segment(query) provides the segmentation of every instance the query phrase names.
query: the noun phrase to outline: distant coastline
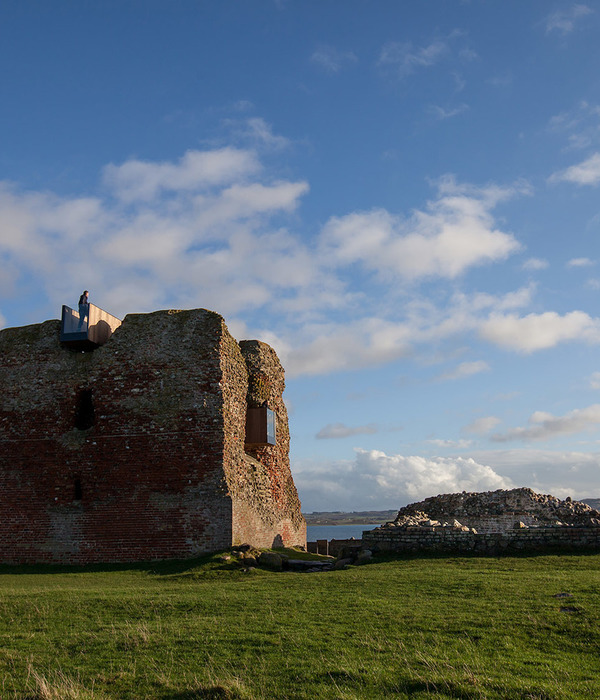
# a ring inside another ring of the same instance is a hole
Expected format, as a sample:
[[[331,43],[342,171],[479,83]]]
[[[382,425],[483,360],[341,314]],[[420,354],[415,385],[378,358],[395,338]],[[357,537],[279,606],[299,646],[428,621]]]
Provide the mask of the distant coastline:
[[[374,524],[381,524],[395,520],[398,513],[398,509],[392,510],[340,512],[342,511],[302,513],[308,526],[332,526],[351,525]],[[585,498],[580,501],[585,503],[600,511],[600,498]]]
[[[323,525],[331,526],[373,524],[382,524],[389,521],[393,521],[398,513],[398,509],[392,510],[377,511],[329,512],[321,512],[303,513],[308,526]]]

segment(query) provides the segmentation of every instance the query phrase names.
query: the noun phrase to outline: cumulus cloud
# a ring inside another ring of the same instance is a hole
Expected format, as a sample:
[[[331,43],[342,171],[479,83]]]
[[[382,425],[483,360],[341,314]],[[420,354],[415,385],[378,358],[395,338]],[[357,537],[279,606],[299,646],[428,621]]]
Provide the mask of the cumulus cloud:
[[[271,333],[263,333],[259,337],[276,348],[289,376],[297,376],[301,374],[321,374],[333,371],[356,369],[362,367],[379,365],[413,355],[419,345],[435,343],[476,330],[490,311],[498,313],[528,305],[536,285],[530,285],[503,295],[454,293],[445,308],[439,308],[428,299],[417,297],[405,301],[402,308],[402,317],[389,319],[382,316],[360,316],[346,322],[306,323],[290,342]],[[466,363],[460,370],[462,376],[485,370],[483,365]],[[363,297],[358,297],[357,303],[363,304]]]
[[[553,347],[562,342],[577,340],[583,340],[593,343],[600,343],[600,319],[591,317],[582,311],[575,311],[562,315],[555,312],[548,312],[520,317],[515,314],[504,314],[494,313],[479,325],[479,334],[482,338],[499,346],[525,353],[529,353],[539,350]]]
[[[581,185],[589,185],[593,186],[600,183],[600,152],[596,152],[590,157],[578,164],[569,167],[550,176],[549,182],[559,182],[563,181]]]
[[[429,458],[418,456],[388,455],[379,451],[359,451],[353,460],[324,461],[320,462],[298,461],[293,463],[292,468],[305,513],[314,510],[378,510],[399,508],[409,503],[442,493],[493,490],[500,488],[529,487],[539,493],[565,498],[569,496],[573,498],[600,497],[598,478],[600,471],[600,452],[555,451],[526,448],[471,451],[464,457]]]
[[[558,10],[552,13],[545,18],[545,25],[546,33],[557,32],[563,35],[573,32],[577,23],[585,17],[593,13],[593,10],[587,5],[577,3],[565,10]]]
[[[430,113],[438,120],[445,120],[459,115],[469,110],[469,105],[462,103],[456,107],[448,108],[442,107],[438,105],[431,105],[429,109]]]
[[[438,378],[441,380],[451,380],[460,379],[477,374],[482,372],[489,371],[490,368],[487,362],[481,360],[477,361],[464,362],[460,364],[452,370],[443,374]]]
[[[311,62],[330,74],[337,74],[345,67],[358,61],[357,57],[352,51],[343,51],[329,45],[321,45],[311,54]]]
[[[357,449],[354,460],[331,462],[294,462],[293,467],[294,479],[299,490],[304,510],[347,510],[398,508],[408,503],[439,494],[461,491],[481,491],[512,487],[512,481],[496,473],[493,469],[470,458],[454,457],[426,457],[395,454],[389,455],[382,451]]]
[[[378,432],[377,426],[373,424],[351,427],[341,423],[335,423],[333,424],[329,424],[322,428],[316,435],[316,439],[339,439],[362,434],[374,434]]]
[[[504,433],[491,435],[491,439],[496,442],[505,442],[517,440],[530,441],[551,439],[555,437],[583,432],[594,429],[600,424],[600,404],[595,404],[583,409],[576,409],[562,416],[555,416],[549,413],[541,411],[534,412],[529,419],[528,426],[514,428]]]
[[[355,369],[360,367],[380,365],[409,355],[412,351],[410,325],[402,322],[394,322],[379,318],[362,318],[352,322],[341,324],[330,323],[305,325],[294,344],[285,344],[274,340],[276,348],[289,376],[296,376],[300,374],[321,374],[332,371]]]
[[[592,266],[596,263],[590,259],[586,257],[582,257],[578,258],[574,258],[568,261],[567,264],[568,267],[585,267]]]
[[[162,308],[214,307],[224,314],[233,327],[274,345],[289,376],[312,375],[379,365],[411,356],[420,344],[430,346],[450,338],[476,333],[506,347],[532,351],[568,338],[594,341],[597,321],[578,311],[561,317],[550,312],[537,322],[552,328],[540,336],[530,317],[519,318],[515,311],[531,304],[535,284],[500,295],[443,290],[442,285],[476,265],[501,261],[520,247],[514,236],[498,227],[491,212],[498,203],[527,190],[525,186],[479,188],[444,178],[438,184],[438,191],[426,207],[406,216],[382,210],[350,214],[328,220],[312,242],[287,227],[309,187],[305,181],[273,179],[264,167],[258,150],[231,147],[189,152],[174,161],[153,162],[134,159],[104,169],[104,187],[96,197],[61,197],[45,192],[24,192],[4,182],[0,187],[0,291],[4,296],[20,294],[24,279],[36,279],[39,303],[58,309],[83,287],[92,290],[92,301],[118,316]],[[486,369],[482,361],[457,366],[446,378],[461,378]],[[411,281],[441,281],[438,295],[421,294]],[[275,138],[270,127],[260,120],[254,124],[257,144]],[[262,325],[267,308],[270,325]]]
[[[522,268],[529,271],[535,271],[545,269],[549,266],[548,260],[537,258],[530,258],[523,263]]]
[[[428,496],[459,491],[481,491],[507,487],[511,483],[493,471],[490,467],[477,463],[471,459],[444,457],[425,458],[420,456],[388,455],[382,451],[357,449],[356,463],[358,468],[370,476],[379,488],[396,494],[398,498],[409,498],[413,500],[419,500]]]
[[[469,424],[463,427],[462,431],[467,434],[484,435],[488,434],[494,427],[500,423],[500,419],[494,416],[484,416],[476,419]]]
[[[470,456],[477,462],[489,465],[495,471],[504,475],[513,481],[516,486],[527,486],[539,493],[550,494],[562,498],[569,496],[577,499],[593,497],[600,497],[600,490],[598,486],[598,477],[600,473],[600,453],[594,452],[556,451],[527,448],[517,448],[513,449],[499,449],[469,452]]]
[[[468,447],[472,444],[472,440],[459,439],[461,440],[441,439],[428,439],[427,442],[438,447],[456,449],[464,449]]]
[[[301,289],[329,293],[332,286],[326,282],[320,285],[313,257],[299,239],[271,220],[293,212],[309,186],[303,181],[270,180],[264,173],[257,152],[230,148],[206,151],[190,151],[177,161],[156,163],[133,160],[104,169],[104,184],[110,188],[109,196],[71,198],[36,192],[21,192],[5,182],[0,188],[0,259],[7,268],[23,271],[37,280],[57,309],[73,295],[73,289],[86,287],[92,291],[92,299],[116,315],[165,307],[211,306],[226,314],[261,306],[277,295],[282,300]]]
[[[513,235],[495,228],[491,211],[498,202],[515,194],[516,190],[512,188],[489,187],[480,189],[457,185],[452,178],[446,178],[440,183],[438,199],[429,202],[426,211],[415,211],[410,218],[405,219],[380,209],[334,217],[327,222],[322,233],[322,252],[332,264],[344,265],[358,263],[375,272],[391,274],[410,280],[434,276],[454,279],[472,266],[503,260],[521,247]]]
[[[382,48],[378,61],[379,65],[393,67],[397,73],[399,77],[404,77],[409,75],[419,68],[424,68],[429,67],[439,62],[449,49],[448,45],[446,41],[436,40],[425,46],[415,48],[411,42],[402,43],[400,42],[388,42]]]
[[[150,200],[162,191],[188,191],[199,190],[208,186],[219,185],[233,182],[244,176],[257,172],[260,166],[255,152],[228,147],[210,151],[187,151],[177,163],[165,162],[159,163],[132,159],[121,165],[110,164],[105,167],[103,177],[105,184],[113,190],[116,196],[125,201]]]
[[[257,143],[262,146],[265,146],[271,149],[279,150],[287,148],[290,144],[290,140],[284,136],[274,133],[272,126],[260,117],[255,117],[247,120],[242,128],[242,134],[252,142]]]

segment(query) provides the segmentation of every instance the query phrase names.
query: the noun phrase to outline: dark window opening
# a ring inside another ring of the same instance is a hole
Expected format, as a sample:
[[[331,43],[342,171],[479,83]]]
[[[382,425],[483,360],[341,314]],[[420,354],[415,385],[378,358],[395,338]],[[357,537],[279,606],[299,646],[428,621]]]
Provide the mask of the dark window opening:
[[[276,444],[276,413],[265,406],[260,408],[249,407],[247,410],[246,421],[246,428],[245,445],[249,447],[256,447]]]
[[[81,479],[77,477],[74,481],[74,500],[79,501],[83,500],[82,499],[82,488]]]
[[[86,430],[92,427],[95,421],[95,414],[91,389],[84,389],[79,393],[77,409],[75,416],[75,427],[80,430]]]

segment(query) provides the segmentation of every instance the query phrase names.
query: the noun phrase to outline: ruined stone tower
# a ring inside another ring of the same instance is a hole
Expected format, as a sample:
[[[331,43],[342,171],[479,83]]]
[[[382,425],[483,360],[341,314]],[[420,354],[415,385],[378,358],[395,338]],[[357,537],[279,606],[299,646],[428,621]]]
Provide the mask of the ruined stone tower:
[[[0,330],[0,561],[7,563],[61,562],[66,563],[119,562],[191,557],[244,542],[260,547],[306,544],[306,527],[289,467],[289,436],[287,414],[283,399],[284,373],[274,350],[260,341],[235,342],[219,314],[202,309],[129,315],[102,346],[86,353],[60,342],[61,321]]]

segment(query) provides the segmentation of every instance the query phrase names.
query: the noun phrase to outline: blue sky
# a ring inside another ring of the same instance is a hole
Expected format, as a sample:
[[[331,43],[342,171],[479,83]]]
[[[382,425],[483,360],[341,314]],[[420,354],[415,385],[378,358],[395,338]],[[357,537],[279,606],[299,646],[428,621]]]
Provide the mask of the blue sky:
[[[294,475],[305,511],[395,508],[436,493],[526,486],[562,497],[600,497],[600,40],[600,3],[541,0],[313,1],[271,0],[211,2],[185,0],[43,1],[4,0],[0,8],[0,327],[24,325],[58,317],[62,303],[74,304],[83,287],[90,290],[92,302],[117,316],[166,308],[210,308],[222,314],[235,338],[261,338],[275,347],[286,369]]]

